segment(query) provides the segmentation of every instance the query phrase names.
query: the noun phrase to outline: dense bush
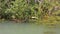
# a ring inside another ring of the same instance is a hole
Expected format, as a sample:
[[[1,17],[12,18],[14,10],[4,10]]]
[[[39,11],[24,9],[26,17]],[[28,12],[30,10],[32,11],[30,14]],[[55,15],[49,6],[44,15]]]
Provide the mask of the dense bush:
[[[49,0],[8,0],[4,1],[6,0],[1,0],[0,3],[0,14],[1,18],[8,19],[13,19],[11,18],[16,19],[18,19],[27,21],[32,22],[33,21],[37,23],[53,23],[54,24],[58,22],[59,24],[60,20],[60,1],[59,3],[60,0],[51,0],[53,1]],[[33,17],[35,18],[32,18]]]

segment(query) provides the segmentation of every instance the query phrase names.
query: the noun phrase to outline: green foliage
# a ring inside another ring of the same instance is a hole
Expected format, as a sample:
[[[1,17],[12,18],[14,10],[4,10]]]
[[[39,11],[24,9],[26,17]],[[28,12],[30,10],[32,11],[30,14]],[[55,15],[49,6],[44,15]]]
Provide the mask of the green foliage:
[[[0,3],[0,16],[6,19],[12,19],[12,18],[16,19],[20,19],[31,22],[32,21],[38,23],[51,23],[60,22],[60,18],[59,20],[60,16],[60,4],[59,0],[51,0],[53,1],[49,0],[38,1],[32,0],[27,1],[29,0],[13,0],[15,1],[11,0],[10,1],[8,0],[4,1],[6,0],[1,0]],[[32,17],[36,17],[37,18],[32,18]],[[37,2],[37,3],[36,4],[36,2]],[[33,21],[34,20],[36,21]]]

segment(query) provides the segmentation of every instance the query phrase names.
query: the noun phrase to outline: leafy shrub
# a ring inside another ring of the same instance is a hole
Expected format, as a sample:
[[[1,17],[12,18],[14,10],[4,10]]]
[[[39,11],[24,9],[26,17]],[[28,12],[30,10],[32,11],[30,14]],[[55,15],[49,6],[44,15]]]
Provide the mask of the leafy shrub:
[[[60,3],[59,0],[53,0],[51,1],[51,0],[41,0],[41,1],[38,0],[38,1],[37,0],[35,1],[35,0],[29,0],[29,1],[28,0],[11,0],[11,1],[8,1],[8,0],[6,1],[4,0],[4,1],[1,0],[0,2],[0,16],[6,19],[12,19],[12,18],[15,18],[15,19],[22,19],[22,20],[29,21],[31,22],[31,20],[33,21],[34,19],[36,23],[51,23],[52,22],[52,23],[55,23],[55,22],[60,22],[59,16],[60,17]],[[32,18],[32,17],[37,17],[38,19],[35,18]],[[1,1],[2,1],[2,2]],[[32,18],[32,19],[31,19]]]

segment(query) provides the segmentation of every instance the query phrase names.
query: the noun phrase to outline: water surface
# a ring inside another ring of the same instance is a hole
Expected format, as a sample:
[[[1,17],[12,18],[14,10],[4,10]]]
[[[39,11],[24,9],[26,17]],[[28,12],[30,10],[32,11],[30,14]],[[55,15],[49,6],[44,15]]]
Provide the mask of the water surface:
[[[1,22],[0,25],[0,34],[45,34],[47,31],[48,34],[52,34],[52,32],[56,34],[60,34],[60,28],[56,27],[57,28],[49,28],[42,25],[39,25],[27,23],[22,23],[22,24],[10,22],[6,21],[7,22]]]

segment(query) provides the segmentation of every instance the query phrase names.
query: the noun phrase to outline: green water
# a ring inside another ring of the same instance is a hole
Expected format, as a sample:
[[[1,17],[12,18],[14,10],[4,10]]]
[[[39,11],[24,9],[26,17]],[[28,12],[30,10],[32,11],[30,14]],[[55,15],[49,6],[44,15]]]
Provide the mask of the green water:
[[[19,23],[7,22],[8,21],[0,23],[0,34],[45,34],[46,32],[50,32],[50,33],[47,34],[53,34],[51,32],[52,32],[55,34],[60,34],[60,28],[59,27],[53,28],[49,28],[42,25],[39,25],[26,23],[19,24]]]

